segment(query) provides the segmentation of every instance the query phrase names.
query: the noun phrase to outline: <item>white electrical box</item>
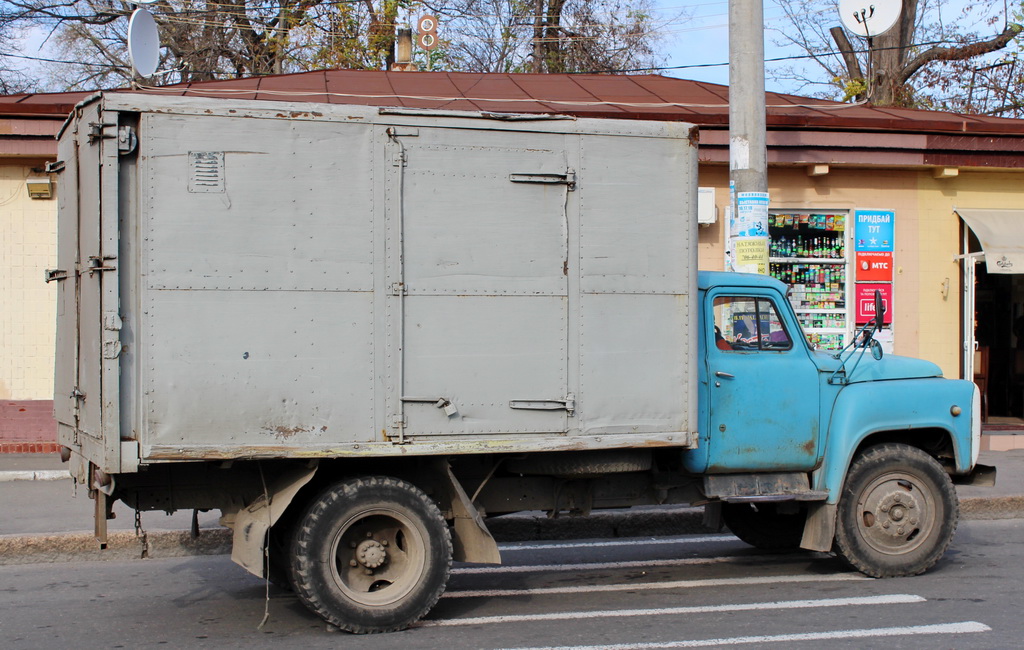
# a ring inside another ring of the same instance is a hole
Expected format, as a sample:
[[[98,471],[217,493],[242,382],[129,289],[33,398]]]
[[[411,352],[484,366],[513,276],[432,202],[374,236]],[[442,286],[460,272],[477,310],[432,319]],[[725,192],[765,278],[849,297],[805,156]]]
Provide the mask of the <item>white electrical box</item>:
[[[717,211],[715,203],[715,188],[711,187],[698,187],[697,223],[703,225],[716,223],[717,219]]]

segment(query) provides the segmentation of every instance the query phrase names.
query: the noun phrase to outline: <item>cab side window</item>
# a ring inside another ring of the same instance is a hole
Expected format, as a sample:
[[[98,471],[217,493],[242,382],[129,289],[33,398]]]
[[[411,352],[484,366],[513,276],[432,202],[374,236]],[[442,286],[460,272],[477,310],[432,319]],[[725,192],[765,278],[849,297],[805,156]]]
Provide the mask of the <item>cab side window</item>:
[[[771,299],[745,296],[720,296],[715,298],[713,308],[716,345],[719,349],[730,351],[756,351],[787,350],[792,348],[792,341],[785,328]]]

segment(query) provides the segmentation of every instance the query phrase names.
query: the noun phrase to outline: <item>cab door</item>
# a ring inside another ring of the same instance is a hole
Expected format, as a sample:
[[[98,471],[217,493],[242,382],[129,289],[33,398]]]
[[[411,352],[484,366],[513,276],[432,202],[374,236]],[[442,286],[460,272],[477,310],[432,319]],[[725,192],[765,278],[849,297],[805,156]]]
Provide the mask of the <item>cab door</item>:
[[[777,294],[752,290],[739,291],[724,288],[706,293],[704,334],[707,346],[705,384],[709,400],[704,426],[709,472],[770,471],[800,471],[813,469],[817,463],[820,428],[818,373],[796,324],[785,320]]]

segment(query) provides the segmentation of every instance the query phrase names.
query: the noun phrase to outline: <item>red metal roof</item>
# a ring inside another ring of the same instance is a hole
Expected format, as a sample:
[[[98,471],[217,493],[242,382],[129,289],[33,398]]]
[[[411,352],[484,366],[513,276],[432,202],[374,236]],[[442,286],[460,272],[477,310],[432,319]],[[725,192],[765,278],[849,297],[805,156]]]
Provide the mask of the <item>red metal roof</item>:
[[[148,89],[120,91],[248,99],[529,113],[561,113],[579,116],[682,120],[705,126],[725,126],[728,122],[728,86],[655,75],[530,74],[324,70],[303,73],[184,84]],[[842,103],[768,91],[766,96],[768,128],[815,128],[835,130],[1013,134],[1024,134],[1024,120]],[[0,115],[65,115],[90,92],[11,95],[0,98]]]
[[[234,97],[262,100],[308,101],[345,104],[531,113],[561,113],[579,116],[682,120],[705,126],[728,124],[728,86],[655,75],[531,74],[326,70],[303,73],[224,81],[199,82],[138,91],[214,97]],[[768,128],[817,128],[835,130],[1024,134],[1024,120],[850,104],[770,92],[766,94]]]
[[[728,86],[653,75],[610,75],[520,74],[325,70],[312,72],[116,91],[262,100],[521,113],[556,113],[587,117],[681,120],[701,126],[701,161],[720,163],[728,161]],[[912,167],[957,166],[984,168],[1024,168],[1024,120],[848,104],[772,92],[766,93],[769,159],[773,165],[818,163]],[[54,133],[75,104],[91,94],[81,93],[26,94],[0,97],[0,120],[50,121],[46,128]],[[0,155],[6,154],[18,136],[14,130],[0,134]],[[40,133],[32,137],[53,141]]]

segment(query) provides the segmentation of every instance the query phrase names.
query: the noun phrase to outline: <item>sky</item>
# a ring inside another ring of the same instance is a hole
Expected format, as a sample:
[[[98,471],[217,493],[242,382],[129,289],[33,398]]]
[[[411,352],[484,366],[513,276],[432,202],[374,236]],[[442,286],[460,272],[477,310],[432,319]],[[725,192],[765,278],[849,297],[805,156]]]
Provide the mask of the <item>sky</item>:
[[[669,26],[668,60],[667,67],[686,66],[662,71],[669,76],[723,84],[728,84],[728,65],[722,65],[728,63],[728,0],[654,0],[660,17],[670,16],[683,11],[692,13],[692,19]],[[766,90],[798,94],[809,94],[813,89],[802,89],[792,82],[772,81],[770,73],[774,66],[793,64],[793,60],[775,63],[771,59],[804,55],[804,51],[794,45],[782,46],[776,44],[780,39],[779,31],[785,29],[788,24],[781,9],[775,0],[762,0],[764,13],[766,73]],[[1005,8],[1004,0],[945,0],[942,16],[949,24],[974,24],[974,20],[965,20],[960,14],[964,7],[971,7],[976,16],[989,15]],[[820,19],[829,21],[829,26],[841,24],[839,11],[821,13]],[[979,25],[973,29],[987,37],[998,32],[1003,27]],[[820,67],[810,61],[805,68],[816,74]],[[855,48],[865,42],[856,36],[851,36],[851,42]],[[1010,6],[1019,5],[1018,0],[1010,0]],[[864,0],[864,4],[872,4],[872,0]]]
[[[656,0],[660,16],[669,16],[681,11],[692,12],[692,19],[669,27],[667,49],[669,56],[666,66],[687,66],[663,71],[670,76],[717,83],[724,85],[728,83],[728,0]],[[782,12],[771,0],[764,0],[765,40],[765,58],[789,56],[803,53],[793,46],[781,47],[773,43],[774,34],[767,30],[783,27]],[[795,91],[766,79],[766,86],[771,90],[790,92]],[[837,25],[839,21],[837,12],[835,19]]]
[[[724,85],[728,83],[728,0],[653,0],[656,8],[655,19],[664,22],[683,13],[688,17],[666,25],[665,51],[668,57],[662,73],[673,77],[705,81]],[[793,83],[773,81],[770,73],[774,66],[784,65],[770,61],[774,58],[799,56],[805,53],[794,45],[782,46],[775,44],[779,39],[778,31],[784,29],[787,24],[776,0],[763,0],[765,26],[766,90],[798,94],[810,94],[811,89],[802,89]],[[982,8],[1003,7],[1003,0],[942,0],[949,6],[944,16],[954,18],[961,7],[968,5]],[[38,48],[44,34],[38,32],[30,35],[22,44],[22,53],[31,56],[47,56],[45,49]],[[835,24],[840,24],[838,12],[826,11],[820,18]],[[993,33],[996,28],[982,27],[982,32]],[[810,62],[807,69],[814,70],[817,66]],[[864,0],[866,4],[886,0]],[[858,36],[851,38],[857,46]],[[26,67],[31,67],[31,62],[26,62]]]

